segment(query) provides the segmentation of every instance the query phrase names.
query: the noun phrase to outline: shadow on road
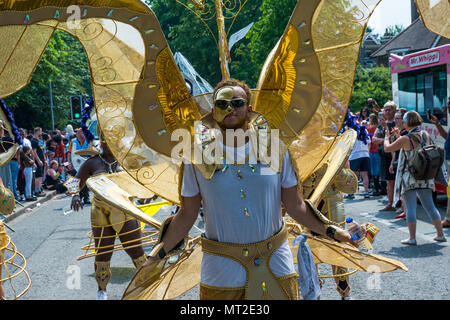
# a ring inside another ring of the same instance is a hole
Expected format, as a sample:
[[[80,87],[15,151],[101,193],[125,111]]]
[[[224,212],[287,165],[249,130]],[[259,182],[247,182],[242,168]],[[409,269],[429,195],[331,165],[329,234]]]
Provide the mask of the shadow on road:
[[[376,253],[384,256],[390,256],[396,258],[406,258],[404,259],[412,258],[416,259],[417,258],[425,258],[430,257],[443,256],[443,253],[440,252],[440,250],[444,249],[446,246],[439,243],[428,243],[420,244],[420,239],[418,239],[418,246],[407,246],[400,243],[396,246],[392,247],[389,251],[380,251]],[[407,263],[404,264],[407,266]]]

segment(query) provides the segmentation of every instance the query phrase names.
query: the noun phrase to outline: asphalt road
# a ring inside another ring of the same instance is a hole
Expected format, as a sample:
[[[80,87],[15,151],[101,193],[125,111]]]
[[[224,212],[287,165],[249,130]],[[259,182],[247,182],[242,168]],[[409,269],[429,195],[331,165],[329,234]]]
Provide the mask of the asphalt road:
[[[63,196],[59,196],[44,203],[39,207],[14,219],[8,223],[16,232],[7,231],[17,248],[26,258],[26,269],[32,281],[30,289],[22,296],[20,300],[95,300],[97,287],[94,277],[94,263],[93,258],[77,260],[83,253],[81,247],[88,244],[88,234],[90,230],[90,221],[89,206],[78,212],[69,212],[70,198]],[[380,233],[376,236],[374,244],[374,253],[403,262],[410,271],[399,270],[382,274],[373,274],[358,272],[351,276],[351,297],[356,300],[448,300],[450,296],[450,284],[448,276],[448,267],[450,263],[450,252],[449,243],[436,243],[432,239],[435,235],[434,227],[419,206],[417,234],[418,246],[414,247],[402,245],[400,241],[408,237],[406,221],[394,219],[395,212],[378,212],[385,204],[381,197],[366,200],[357,195],[355,200],[345,201],[346,215],[351,216],[358,222],[371,222],[380,228]],[[119,300],[135,271],[132,261],[123,250],[114,253],[111,263],[112,269],[112,278],[108,286],[108,300]],[[334,279],[324,279],[321,300],[339,300],[340,297],[335,289]],[[178,298],[184,300],[198,300],[198,286]],[[13,284],[18,292],[26,286],[26,277],[20,276],[14,279]],[[331,275],[331,267],[321,264],[319,268],[321,275]],[[155,216],[162,218],[169,214],[171,207],[165,207]],[[190,231],[197,235],[202,227],[201,220],[197,220],[196,226]],[[444,217],[445,203],[438,207]],[[444,228],[446,236],[450,241],[450,230]],[[151,248],[147,246],[144,251],[149,252]]]

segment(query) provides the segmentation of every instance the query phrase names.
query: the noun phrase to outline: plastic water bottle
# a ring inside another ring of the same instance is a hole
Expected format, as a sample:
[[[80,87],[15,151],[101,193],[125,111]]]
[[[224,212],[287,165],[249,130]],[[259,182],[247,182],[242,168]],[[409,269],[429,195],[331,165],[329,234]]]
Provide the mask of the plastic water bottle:
[[[349,217],[346,220],[347,225],[347,229],[349,232],[351,236],[354,241],[358,242],[359,246],[358,249],[362,252],[366,253],[370,253],[371,252],[373,248],[370,241],[365,236],[363,231],[358,223],[353,220],[353,218]]]

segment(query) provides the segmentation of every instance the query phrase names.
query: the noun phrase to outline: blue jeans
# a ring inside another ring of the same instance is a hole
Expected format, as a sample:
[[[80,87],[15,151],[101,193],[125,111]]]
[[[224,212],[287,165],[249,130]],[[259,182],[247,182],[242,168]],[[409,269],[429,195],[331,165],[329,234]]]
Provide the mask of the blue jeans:
[[[440,218],[440,214],[433,201],[432,190],[428,188],[429,189],[419,189],[409,190],[405,192],[402,196],[406,209],[406,219],[408,223],[416,223],[417,221],[416,213],[417,205],[417,197],[418,197],[425,211],[428,216],[432,221]]]
[[[23,171],[24,171],[25,181],[25,194],[26,198],[28,198],[32,197],[31,189],[32,187],[33,169],[32,167],[25,167]]]
[[[380,174],[380,157],[378,153],[370,153],[370,159],[371,175],[374,176],[379,176]]]
[[[12,189],[14,197],[17,199],[19,198],[17,191],[17,183],[19,171],[19,165],[17,161],[12,160],[12,161],[9,162],[11,170],[11,177]]]

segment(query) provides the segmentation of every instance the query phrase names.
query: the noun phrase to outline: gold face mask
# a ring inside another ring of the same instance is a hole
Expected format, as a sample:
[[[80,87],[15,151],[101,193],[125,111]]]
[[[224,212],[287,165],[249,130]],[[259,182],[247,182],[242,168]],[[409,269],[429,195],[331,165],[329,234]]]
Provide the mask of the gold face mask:
[[[233,87],[223,87],[217,91],[214,101],[214,119],[219,123],[221,123],[227,115],[231,114],[234,110],[230,103],[227,104],[225,108],[222,108],[216,105],[216,102],[224,100],[225,101],[231,101],[234,95],[234,91]]]

